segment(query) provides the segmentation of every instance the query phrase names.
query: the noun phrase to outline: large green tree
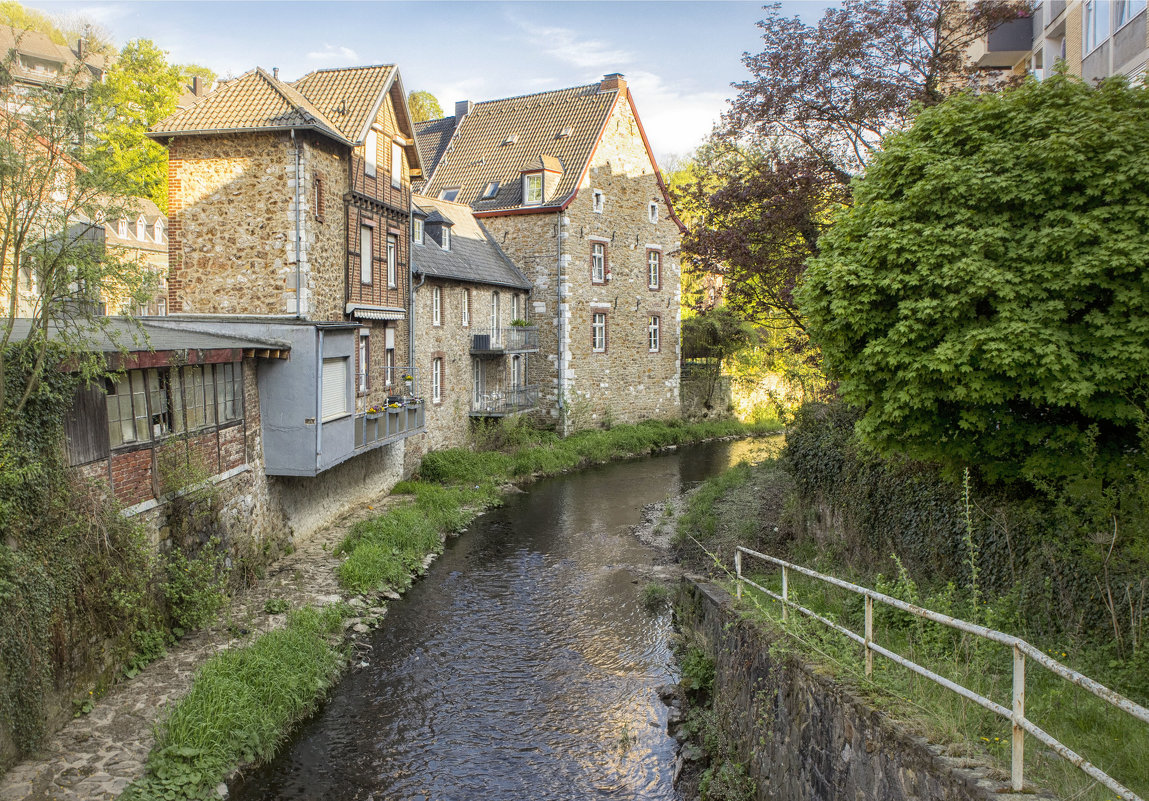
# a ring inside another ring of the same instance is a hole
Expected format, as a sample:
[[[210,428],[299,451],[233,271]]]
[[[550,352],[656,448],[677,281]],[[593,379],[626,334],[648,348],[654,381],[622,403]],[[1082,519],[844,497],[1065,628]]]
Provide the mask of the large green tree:
[[[180,68],[168,63],[165,53],[149,40],[141,39],[128,42],[106,74],[104,82],[93,87],[93,101],[99,116],[96,132],[98,142],[95,155],[107,168],[131,177],[135,183],[135,194],[149,198],[166,212],[167,202],[166,149],[146,137],[146,131],[159,120],[175,111],[183,83]]]
[[[988,477],[1040,480],[1062,476],[1089,462],[1114,471],[1140,459],[1149,391],[1149,93],[1115,78],[1095,89],[1062,74],[1000,95],[959,95],[921,113],[910,130],[888,138],[861,178],[853,183],[854,203],[821,240],[821,255],[811,261],[797,299],[844,399],[864,410],[857,432],[877,448],[960,466],[979,466]]]

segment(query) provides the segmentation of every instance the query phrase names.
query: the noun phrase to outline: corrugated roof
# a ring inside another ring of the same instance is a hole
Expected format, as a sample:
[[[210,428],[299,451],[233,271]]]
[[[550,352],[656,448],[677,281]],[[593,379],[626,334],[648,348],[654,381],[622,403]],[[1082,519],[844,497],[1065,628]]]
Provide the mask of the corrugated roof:
[[[277,79],[260,68],[256,68],[237,79],[229,82],[188,108],[180,110],[154,125],[148,134],[154,138],[183,134],[199,134],[227,131],[309,129],[316,130],[346,144],[353,144],[327,116],[293,86]]]
[[[548,190],[549,201],[542,208],[560,204],[573,193],[598,140],[619,90],[602,91],[599,83],[560,90],[477,103],[458,125],[445,151],[439,159],[423,194],[434,198],[444,189],[461,188],[456,200],[480,212],[517,208],[522,205],[521,172],[524,164],[543,157],[557,159],[565,169],[554,194]],[[493,198],[481,201],[480,196],[487,184],[495,180],[500,188]],[[429,129],[431,137],[423,150],[430,152],[435,137],[443,134]]]
[[[160,318],[152,319],[116,317],[101,318],[100,325],[90,325],[78,332],[92,352],[112,353],[121,351],[136,352],[254,348],[289,349],[290,343],[280,340],[217,334],[183,327],[176,321]],[[17,340],[25,340],[31,328],[31,319],[22,318],[14,320],[13,337]],[[60,336],[60,330],[50,326],[50,337]],[[69,327],[68,336],[76,336],[76,331]]]
[[[416,272],[435,277],[525,289],[531,289],[531,283],[510,260],[466,205],[417,196],[414,201],[429,214],[429,221],[441,217],[451,221],[451,251],[446,251],[439,247],[430,236],[424,235],[424,245],[413,244],[410,255]]]
[[[377,103],[394,70],[394,65],[387,64],[363,67],[331,69],[312,72],[291,84],[316,106],[323,111],[346,139],[355,142],[360,141],[370,121],[374,119]]]

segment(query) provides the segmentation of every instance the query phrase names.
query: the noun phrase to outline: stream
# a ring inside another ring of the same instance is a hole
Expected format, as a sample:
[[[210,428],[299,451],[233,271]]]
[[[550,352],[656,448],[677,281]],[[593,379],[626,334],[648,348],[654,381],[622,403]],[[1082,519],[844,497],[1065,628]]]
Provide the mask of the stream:
[[[676,799],[672,778],[676,742],[666,734],[666,710],[654,689],[675,680],[669,610],[651,613],[640,598],[654,566],[667,558],[632,535],[645,505],[665,500],[744,459],[755,461],[778,450],[780,438],[689,445],[666,455],[608,465],[537,482],[476,520],[462,536],[448,541],[445,552],[401,600],[392,602],[381,626],[366,638],[365,666],[348,672],[319,712],[302,727],[274,761],[247,775],[231,794],[235,800],[334,799],[341,801],[499,801],[515,799]]]

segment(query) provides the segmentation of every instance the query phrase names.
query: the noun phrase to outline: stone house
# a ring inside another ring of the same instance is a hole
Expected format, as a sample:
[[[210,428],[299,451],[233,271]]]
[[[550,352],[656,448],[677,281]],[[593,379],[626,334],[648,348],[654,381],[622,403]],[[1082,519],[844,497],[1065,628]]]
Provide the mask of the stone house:
[[[315,71],[290,84],[259,68],[227,83],[154,126],[150,136],[168,147],[169,215],[168,318],[190,329],[225,331],[229,334],[289,340],[293,358],[257,372],[265,441],[263,470],[272,478],[272,490],[298,532],[313,528],[349,504],[386,490],[401,474],[406,439],[424,431],[424,412],[409,328],[411,181],[422,177],[420,157],[399,71],[391,65]]]
[[[80,38],[73,45],[57,44],[47,34],[0,24],[0,59],[9,73],[12,85],[3,100],[4,109],[20,114],[28,110],[38,91],[65,85],[86,86],[92,82],[101,82],[107,65],[104,56],[90,51],[84,38]]]
[[[167,282],[168,260],[167,218],[153,202],[145,198],[134,198],[122,217],[104,224],[106,249],[120,259],[137,264],[154,277],[154,293],[143,307],[127,308],[121,299],[105,299],[105,305],[109,312],[153,316],[164,316],[167,312]]]
[[[429,176],[420,194],[467,205],[533,285],[531,316],[539,325],[540,357],[531,361],[527,383],[540,387],[540,412],[563,432],[591,425],[677,417],[680,413],[679,387],[680,275],[678,252],[682,232],[623,75],[610,74],[599,83],[493,101],[456,103],[455,116],[416,125]]]
[[[426,382],[427,432],[409,456],[433,450],[467,445],[471,420],[503,417],[530,411],[537,406],[538,388],[527,383],[529,359],[538,351],[537,329],[528,323],[530,282],[506,256],[467,205],[416,195],[412,236],[412,259],[415,283],[412,325],[415,332],[415,351]]]

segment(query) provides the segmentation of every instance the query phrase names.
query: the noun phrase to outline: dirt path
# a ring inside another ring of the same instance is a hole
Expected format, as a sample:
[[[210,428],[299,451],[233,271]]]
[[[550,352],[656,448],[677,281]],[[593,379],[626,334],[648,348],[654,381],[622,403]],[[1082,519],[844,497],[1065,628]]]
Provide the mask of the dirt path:
[[[269,567],[265,578],[232,600],[216,624],[186,637],[134,678],[114,686],[88,715],[74,719],[54,735],[39,754],[14,766],[0,781],[0,801],[103,801],[117,797],[131,782],[143,775],[145,761],[154,741],[153,726],[168,704],[189,692],[195,670],[216,652],[248,643],[253,636],[284,624],[286,614],[267,615],[263,607],[269,598],[286,599],[294,609],[305,604],[324,605],[344,599],[337,582],[335,570],[340,561],[331,552],[354,522],[377,515],[396,501],[386,496],[348,513]]]

